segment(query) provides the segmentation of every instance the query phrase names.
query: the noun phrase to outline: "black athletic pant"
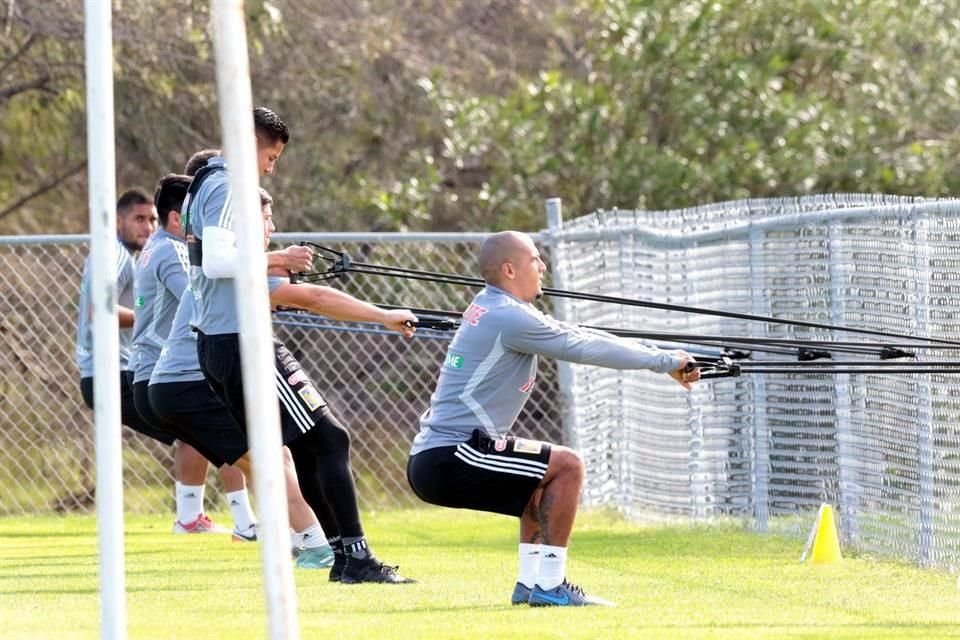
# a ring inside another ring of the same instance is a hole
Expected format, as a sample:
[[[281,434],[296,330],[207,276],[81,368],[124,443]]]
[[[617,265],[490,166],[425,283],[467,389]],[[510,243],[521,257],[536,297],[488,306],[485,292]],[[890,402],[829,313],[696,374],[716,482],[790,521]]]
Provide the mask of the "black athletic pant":
[[[350,435],[333,415],[300,364],[280,342],[275,340],[275,389],[279,400],[282,436],[292,454],[304,498],[314,511],[328,536],[355,537],[363,536],[356,491],[350,460]],[[208,383],[223,403],[228,407],[242,429],[247,431],[243,391],[243,383],[238,334],[208,335],[198,332],[198,353],[200,364]]]

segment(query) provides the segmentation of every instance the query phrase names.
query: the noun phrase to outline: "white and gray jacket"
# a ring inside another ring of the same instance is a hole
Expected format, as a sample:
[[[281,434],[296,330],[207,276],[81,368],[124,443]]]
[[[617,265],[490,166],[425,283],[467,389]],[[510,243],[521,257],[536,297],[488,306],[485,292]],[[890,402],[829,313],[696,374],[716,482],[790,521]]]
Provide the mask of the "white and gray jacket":
[[[510,431],[530,393],[535,381],[538,355],[576,363],[619,369],[644,369],[665,373],[681,367],[682,359],[673,353],[598,331],[588,330],[556,320],[498,288],[489,285],[475,297],[463,316],[463,320],[448,349],[429,409],[420,417],[420,431],[414,439],[411,455],[436,447],[456,445],[469,439],[473,431],[477,429],[494,439],[503,437]]]

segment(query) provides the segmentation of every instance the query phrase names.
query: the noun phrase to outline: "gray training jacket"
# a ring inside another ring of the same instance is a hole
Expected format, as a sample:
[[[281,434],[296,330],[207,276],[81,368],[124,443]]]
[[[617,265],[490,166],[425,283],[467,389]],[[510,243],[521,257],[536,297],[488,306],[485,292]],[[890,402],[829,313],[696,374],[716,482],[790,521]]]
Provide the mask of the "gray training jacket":
[[[186,244],[183,240],[161,228],[156,231],[142,251],[137,262],[134,284],[134,303],[135,321],[133,335],[133,352],[130,365],[134,375],[133,383],[148,381],[168,335],[181,298],[188,284],[188,264]]]
[[[76,339],[76,360],[81,378],[93,377],[93,331],[91,313],[91,294],[90,290],[92,274],[91,259],[88,254],[84,262],[81,281]],[[124,244],[118,238],[116,274],[117,303],[132,310],[134,305],[133,292],[135,265],[134,258]],[[119,329],[119,364],[121,372],[128,370],[131,353],[133,328]]]
[[[236,297],[235,282],[233,278],[206,278],[200,266],[190,266],[190,288],[194,296],[194,314],[190,325],[208,335],[239,334],[239,322],[236,311]],[[234,214],[229,186],[229,175],[225,169],[206,178],[188,206],[184,207],[189,213],[193,235],[202,244],[203,228],[215,226],[234,231]],[[208,161],[207,166],[226,166],[224,158],[214,157]]]
[[[166,383],[199,382],[206,380],[199,362],[197,348],[197,335],[190,327],[189,323],[194,313],[194,300],[192,292],[188,286],[181,298],[167,337],[154,367],[149,381],[150,385]]]
[[[645,369],[665,373],[681,367],[682,359],[670,352],[623,339],[604,332],[587,330],[556,320],[498,288],[488,285],[473,301],[463,315],[463,321],[448,349],[430,407],[420,418],[420,431],[414,439],[411,455],[436,447],[455,445],[468,440],[476,428],[495,440],[508,434],[528,398],[535,381],[538,354],[576,363],[619,369]]]
[[[193,314],[190,320],[191,326],[207,335],[239,334],[239,320],[237,312],[237,294],[234,277],[209,279],[200,267],[191,265],[189,291],[193,296]],[[207,177],[195,195],[194,200],[183,205],[191,219],[192,231],[197,241],[202,243],[203,228],[213,226],[234,230],[234,212],[232,206],[232,197],[229,186],[229,175],[226,169]],[[268,291],[272,292],[283,283],[290,282],[288,278],[267,276]],[[226,166],[224,158],[214,157],[208,161],[207,166]]]

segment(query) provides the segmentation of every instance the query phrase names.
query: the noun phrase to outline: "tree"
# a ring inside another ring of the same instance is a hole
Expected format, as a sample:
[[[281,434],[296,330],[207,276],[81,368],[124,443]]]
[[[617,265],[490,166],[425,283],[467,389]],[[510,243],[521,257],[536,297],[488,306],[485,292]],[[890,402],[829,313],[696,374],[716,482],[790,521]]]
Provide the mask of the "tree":
[[[293,138],[275,176],[264,183],[277,199],[277,221],[284,230],[540,228],[544,197],[561,196],[572,215],[609,207],[668,209],[731,199],[843,191],[867,191],[936,196],[953,194],[959,179],[948,163],[957,150],[957,51],[952,42],[955,20],[949,6],[895,1],[802,0],[787,4],[755,0],[573,0],[423,1],[342,3],[331,0],[247,3],[254,101],[275,109],[292,126]],[[86,229],[82,16],[74,0],[8,3],[0,64],[0,231],[71,231]],[[193,150],[220,144],[207,1],[168,0],[140,3],[114,2],[118,187],[151,186],[162,174],[179,169]]]
[[[933,196],[950,195],[958,179],[945,167],[957,148],[957,78],[947,75],[957,61],[949,12],[942,6],[907,7],[900,2],[804,2],[785,5],[754,0],[677,3],[665,1],[604,1],[581,3],[559,22],[574,42],[584,43],[577,57],[585,64],[544,70],[504,95],[457,100],[439,91],[436,102],[450,105],[446,166],[474,166],[489,176],[480,188],[459,193],[459,201],[482,212],[472,217],[473,223],[530,228],[542,226],[542,198],[560,195],[575,214],[611,207],[666,209],[733,199],[841,191],[868,191]]]

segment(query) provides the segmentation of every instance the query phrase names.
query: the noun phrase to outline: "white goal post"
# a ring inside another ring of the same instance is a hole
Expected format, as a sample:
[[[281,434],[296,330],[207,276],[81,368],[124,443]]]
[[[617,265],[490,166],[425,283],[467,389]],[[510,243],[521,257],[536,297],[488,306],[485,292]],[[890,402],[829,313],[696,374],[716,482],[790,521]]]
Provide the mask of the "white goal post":
[[[260,518],[260,539],[268,622],[268,637],[274,640],[298,640],[299,632],[296,610],[296,599],[289,548],[288,514],[282,464],[279,407],[275,392],[270,306],[266,278],[267,266],[263,243],[263,223],[259,203],[259,178],[253,122],[253,108],[248,59],[244,0],[211,0],[219,110],[222,124],[224,154],[228,162],[238,243],[238,270],[236,282],[244,392],[249,439],[253,461],[254,483]]]
[[[260,546],[262,554],[269,637],[278,640],[296,640],[299,636],[295,594],[289,550],[288,517],[283,475],[278,405],[273,390],[273,359],[262,223],[259,204],[257,163],[252,118],[253,109],[249,73],[243,0],[211,0],[217,68],[218,91],[225,154],[231,165],[231,186],[238,219],[239,289],[246,293],[238,299],[245,392],[256,491],[260,515]],[[117,248],[116,237],[112,19],[110,2],[85,0],[85,68],[86,80],[93,323],[94,339],[94,407],[96,431],[96,492],[100,577],[100,634],[103,639],[122,640],[126,635],[123,516],[123,493],[119,383],[119,344],[115,265]]]
[[[85,57],[89,219],[91,242],[91,296],[93,312],[94,362],[94,396],[97,522],[100,590],[100,633],[104,640],[123,640],[126,636],[126,616],[124,558],[124,538],[118,318],[115,264],[117,259],[116,227],[112,26],[111,3],[95,0],[85,0]]]

